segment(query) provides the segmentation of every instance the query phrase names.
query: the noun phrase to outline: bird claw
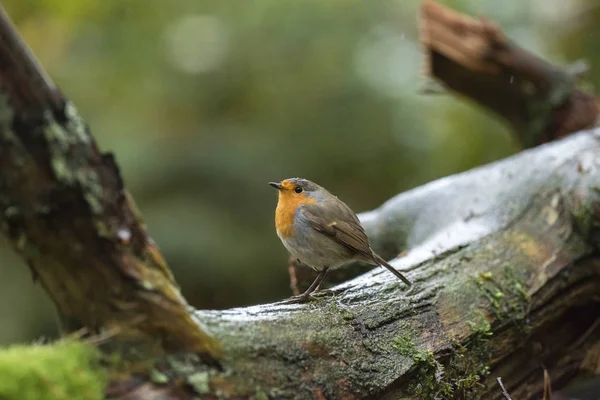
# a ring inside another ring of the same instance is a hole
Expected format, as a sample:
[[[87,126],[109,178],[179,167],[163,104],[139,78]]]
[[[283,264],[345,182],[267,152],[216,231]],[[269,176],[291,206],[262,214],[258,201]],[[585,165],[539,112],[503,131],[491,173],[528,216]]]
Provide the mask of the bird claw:
[[[313,298],[310,294],[300,294],[302,295],[291,296],[291,297],[287,299],[282,301],[283,304],[301,304],[309,302],[314,299]]]
[[[323,297],[327,297],[335,295],[335,291],[328,289],[323,289],[309,294],[304,294],[293,296],[281,302],[284,304],[300,304],[307,303],[311,301],[319,300],[319,298]]]
[[[312,294],[315,297],[325,297],[334,296],[335,294],[336,293],[332,290],[328,289],[324,289],[317,291]]]

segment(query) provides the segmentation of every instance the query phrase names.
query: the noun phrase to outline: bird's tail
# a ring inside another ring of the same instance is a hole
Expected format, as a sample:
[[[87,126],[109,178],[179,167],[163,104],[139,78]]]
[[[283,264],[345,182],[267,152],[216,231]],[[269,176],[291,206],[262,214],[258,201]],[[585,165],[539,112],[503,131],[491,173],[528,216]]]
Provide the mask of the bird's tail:
[[[407,278],[393,267],[386,261],[380,256],[373,251],[374,261],[375,261],[380,265],[384,267],[409,286],[413,285],[412,284]]]

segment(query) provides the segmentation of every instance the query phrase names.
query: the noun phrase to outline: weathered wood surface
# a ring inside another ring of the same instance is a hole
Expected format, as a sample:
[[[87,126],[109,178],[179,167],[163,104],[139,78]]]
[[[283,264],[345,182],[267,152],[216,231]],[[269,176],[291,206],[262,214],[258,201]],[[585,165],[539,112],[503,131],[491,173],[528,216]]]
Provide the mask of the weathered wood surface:
[[[168,267],[154,243],[148,235],[131,198],[127,193],[112,154],[100,151],[74,105],[67,100],[45,75],[21,41],[4,11],[0,10],[0,228],[30,267],[34,279],[40,282],[55,304],[65,332],[72,332],[83,328],[90,333],[109,332],[119,338],[120,343],[135,351],[160,355],[173,351],[197,351],[208,362],[214,362],[220,347],[189,317],[187,304],[181,295]]]
[[[500,375],[514,399],[534,399],[543,389],[542,365],[548,370],[556,388],[576,372],[600,341],[600,331],[586,332],[600,316],[600,261],[598,257],[597,214],[600,210],[600,132],[586,132],[550,145],[545,145],[491,165],[438,181],[393,198],[380,208],[361,216],[377,249],[387,255],[396,254],[407,245],[411,248],[407,256],[392,262],[416,283],[409,292],[382,268],[334,288],[336,295],[305,306],[276,304],[224,311],[197,311],[197,315],[224,345],[226,374],[206,375],[211,392],[243,397],[262,393],[273,398],[470,398],[500,399],[502,395],[495,378]]]
[[[111,157],[98,149],[74,106],[57,90],[30,57],[5,16],[0,22],[0,211],[2,228],[57,306],[66,331],[109,332],[103,349],[110,353],[119,351],[129,363],[122,366],[107,390],[107,397],[184,399],[189,398],[391,398],[502,398],[495,377],[500,375],[514,399],[534,399],[543,387],[542,365],[547,368],[556,388],[581,368],[598,371],[600,332],[591,328],[600,317],[600,264],[598,258],[598,239],[600,143],[597,132],[585,132],[460,175],[445,178],[396,197],[377,210],[360,215],[376,250],[391,259],[408,247],[409,254],[392,262],[416,283],[409,291],[386,271],[377,269],[334,288],[335,295],[304,306],[275,304],[222,311],[196,311],[190,313],[164,261],[145,230]]]

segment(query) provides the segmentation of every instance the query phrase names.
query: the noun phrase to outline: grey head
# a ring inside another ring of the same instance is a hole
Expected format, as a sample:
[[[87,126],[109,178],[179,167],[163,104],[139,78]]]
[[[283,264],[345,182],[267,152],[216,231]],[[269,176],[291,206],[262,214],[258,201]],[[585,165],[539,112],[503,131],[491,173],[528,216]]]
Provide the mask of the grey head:
[[[321,200],[331,195],[328,191],[319,185],[309,180],[302,178],[297,177],[295,178],[291,178],[285,179],[278,183],[276,182],[269,182],[269,186],[270,185],[281,191],[293,191],[297,193],[304,193],[305,197],[313,198],[316,200]]]

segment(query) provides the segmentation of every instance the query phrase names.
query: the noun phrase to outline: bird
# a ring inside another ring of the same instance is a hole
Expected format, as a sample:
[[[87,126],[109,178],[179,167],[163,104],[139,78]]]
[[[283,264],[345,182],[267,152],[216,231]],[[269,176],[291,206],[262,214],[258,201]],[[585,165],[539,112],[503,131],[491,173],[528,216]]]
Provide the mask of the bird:
[[[371,247],[367,236],[358,218],[349,206],[321,186],[304,178],[289,178],[278,182],[269,182],[269,185],[278,190],[278,200],[275,215],[275,225],[278,236],[289,253],[301,263],[309,266],[319,274],[304,293],[288,298],[287,303],[302,303],[311,300],[313,292],[318,291],[328,271],[339,268],[353,261],[361,261],[373,265],[384,267],[410,287],[411,282],[374,251]]]

